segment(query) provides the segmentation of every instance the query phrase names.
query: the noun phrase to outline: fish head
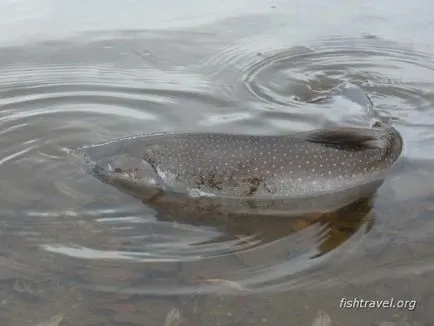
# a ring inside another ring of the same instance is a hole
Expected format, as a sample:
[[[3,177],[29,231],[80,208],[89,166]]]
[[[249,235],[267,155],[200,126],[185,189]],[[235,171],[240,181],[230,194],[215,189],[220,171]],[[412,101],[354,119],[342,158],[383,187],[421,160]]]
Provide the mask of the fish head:
[[[154,168],[140,156],[140,151],[115,144],[106,143],[97,145],[82,147],[72,152],[72,155],[82,163],[83,170],[102,182],[124,191],[130,194],[136,195],[140,194],[141,198],[146,197],[149,193],[150,197],[162,188],[161,180],[155,172]]]

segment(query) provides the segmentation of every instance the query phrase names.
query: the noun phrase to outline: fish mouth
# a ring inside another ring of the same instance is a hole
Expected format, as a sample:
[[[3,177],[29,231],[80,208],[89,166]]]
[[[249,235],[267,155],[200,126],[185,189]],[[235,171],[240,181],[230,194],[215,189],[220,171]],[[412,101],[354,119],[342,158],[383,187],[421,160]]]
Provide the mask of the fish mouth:
[[[144,196],[150,192],[154,192],[163,188],[161,181],[152,166],[140,157],[136,156],[131,156],[125,153],[114,154],[110,153],[99,151],[99,148],[90,146],[78,148],[70,153],[70,157],[75,161],[79,162],[83,170],[88,174],[94,177],[100,181],[133,194],[139,193]]]

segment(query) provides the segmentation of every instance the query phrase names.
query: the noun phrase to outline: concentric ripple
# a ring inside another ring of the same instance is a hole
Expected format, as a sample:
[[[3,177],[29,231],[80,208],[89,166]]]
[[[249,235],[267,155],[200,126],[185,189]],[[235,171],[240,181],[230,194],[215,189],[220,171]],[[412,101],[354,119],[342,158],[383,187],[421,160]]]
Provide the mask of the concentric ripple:
[[[379,113],[394,118],[406,140],[410,156],[425,159],[430,158],[428,141],[433,122],[434,86],[434,59],[431,54],[417,49],[415,45],[408,45],[373,37],[362,37],[356,38],[338,37],[305,41],[302,46],[284,45],[289,42],[281,37],[265,35],[260,35],[243,40],[215,54],[203,64],[206,70],[213,72],[213,78],[221,81],[222,94],[234,97],[238,96],[250,99],[251,107],[256,109],[276,127],[283,131],[288,127],[279,121],[282,117],[286,117],[298,123],[297,129],[306,129],[306,125],[319,126],[329,123],[339,124],[346,123],[353,123],[356,116],[360,118],[360,106],[351,102],[351,99],[336,97],[329,103],[320,103],[316,101],[324,96],[333,88],[345,82],[354,84],[362,88],[373,101]]]
[[[145,132],[172,130],[207,130],[211,127],[243,133],[272,133],[311,128],[326,123],[345,123],[363,115],[363,105],[346,96],[328,96],[331,89],[345,82],[356,84],[371,98],[379,112],[397,118],[396,125],[407,141],[406,159],[423,158],[431,159],[434,74],[434,60],[426,54],[385,40],[366,38],[318,40],[302,46],[286,45],[276,37],[259,36],[243,39],[220,51],[201,49],[201,60],[192,60],[195,48],[180,47],[175,64],[135,56],[137,45],[135,40],[121,41],[123,52],[116,53],[117,40],[103,43],[79,42],[53,48],[42,45],[28,50],[6,49],[17,58],[0,66],[0,144],[1,215],[0,231],[6,235],[4,249],[19,253],[20,258],[39,272],[61,273],[50,265],[38,263],[36,256],[58,259],[79,285],[96,291],[137,294],[170,295],[215,292],[215,288],[207,283],[207,279],[231,280],[252,292],[273,291],[296,287],[317,287],[328,271],[345,267],[356,278],[357,271],[346,264],[355,257],[359,247],[372,233],[372,228],[385,222],[376,213],[374,203],[381,202],[385,194],[363,200],[330,214],[315,213],[290,219],[260,216],[236,217],[219,215],[211,208],[195,211],[181,205],[152,207],[99,182],[82,171],[80,164],[67,154],[75,147]],[[99,48],[111,43],[108,54]],[[142,42],[152,49],[152,40]],[[333,273],[328,281],[337,281]]]
[[[429,55],[382,40],[365,38],[350,40],[346,38],[336,38],[321,42],[311,42],[308,47],[298,47],[294,50],[280,51],[274,54],[266,55],[264,59],[244,70],[241,76],[249,90],[260,99],[287,105],[295,100],[309,101],[311,94],[303,94],[303,90],[313,92],[323,92],[335,86],[343,81],[350,81],[358,84],[375,97],[380,96],[393,95],[403,101],[399,107],[411,105],[415,105],[422,110],[430,106],[432,98],[421,95],[421,91],[428,91],[432,83],[431,73],[434,67],[434,61]],[[382,94],[382,86],[388,89],[387,94]],[[390,105],[387,109],[392,108],[395,103]],[[380,103],[376,105],[381,107]]]

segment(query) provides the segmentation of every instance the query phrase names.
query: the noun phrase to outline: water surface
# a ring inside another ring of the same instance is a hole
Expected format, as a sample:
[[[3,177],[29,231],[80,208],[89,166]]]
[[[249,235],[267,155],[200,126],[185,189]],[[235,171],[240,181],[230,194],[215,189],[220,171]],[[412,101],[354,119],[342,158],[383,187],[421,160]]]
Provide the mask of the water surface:
[[[367,325],[393,322],[397,325],[428,325],[433,321],[431,288],[434,263],[433,187],[434,53],[432,6],[426,2],[339,2],[311,1],[273,2],[246,1],[194,2],[158,1],[65,2],[20,0],[1,3],[0,100],[0,304],[0,319],[7,325],[36,325],[62,313],[61,325],[163,325],[168,312],[177,308],[188,325],[283,325],[311,325],[319,310],[326,312],[335,324]],[[67,154],[75,147],[146,132],[185,130],[202,131],[207,130],[257,134],[280,134],[336,124],[364,123],[361,105],[338,95],[327,101],[309,103],[343,82],[352,82],[369,95],[379,113],[390,118],[403,136],[406,145],[400,161],[376,195],[331,214],[314,214],[294,219],[251,217],[225,220],[203,211],[201,215],[169,208],[156,209],[93,179]],[[417,300],[417,309],[341,309],[340,298]]]

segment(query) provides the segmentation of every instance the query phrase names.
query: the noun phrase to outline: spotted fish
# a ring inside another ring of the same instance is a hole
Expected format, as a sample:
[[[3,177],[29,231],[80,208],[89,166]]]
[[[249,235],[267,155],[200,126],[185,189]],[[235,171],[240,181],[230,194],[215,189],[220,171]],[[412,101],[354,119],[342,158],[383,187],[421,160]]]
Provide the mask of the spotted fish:
[[[83,148],[77,152],[85,159],[85,169],[102,181],[136,194],[145,191],[159,190],[163,192],[188,196],[211,197],[228,200],[241,199],[265,201],[272,200],[280,200],[286,203],[294,203],[300,200],[309,201],[316,197],[326,196],[326,203],[338,193],[339,200],[329,203],[342,206],[367,194],[362,189],[373,190],[369,185],[375,184],[374,189],[380,185],[386,173],[402,153],[403,141],[398,131],[390,126],[368,128],[326,128],[285,135],[253,135],[189,132],[159,133],[126,138]]]

